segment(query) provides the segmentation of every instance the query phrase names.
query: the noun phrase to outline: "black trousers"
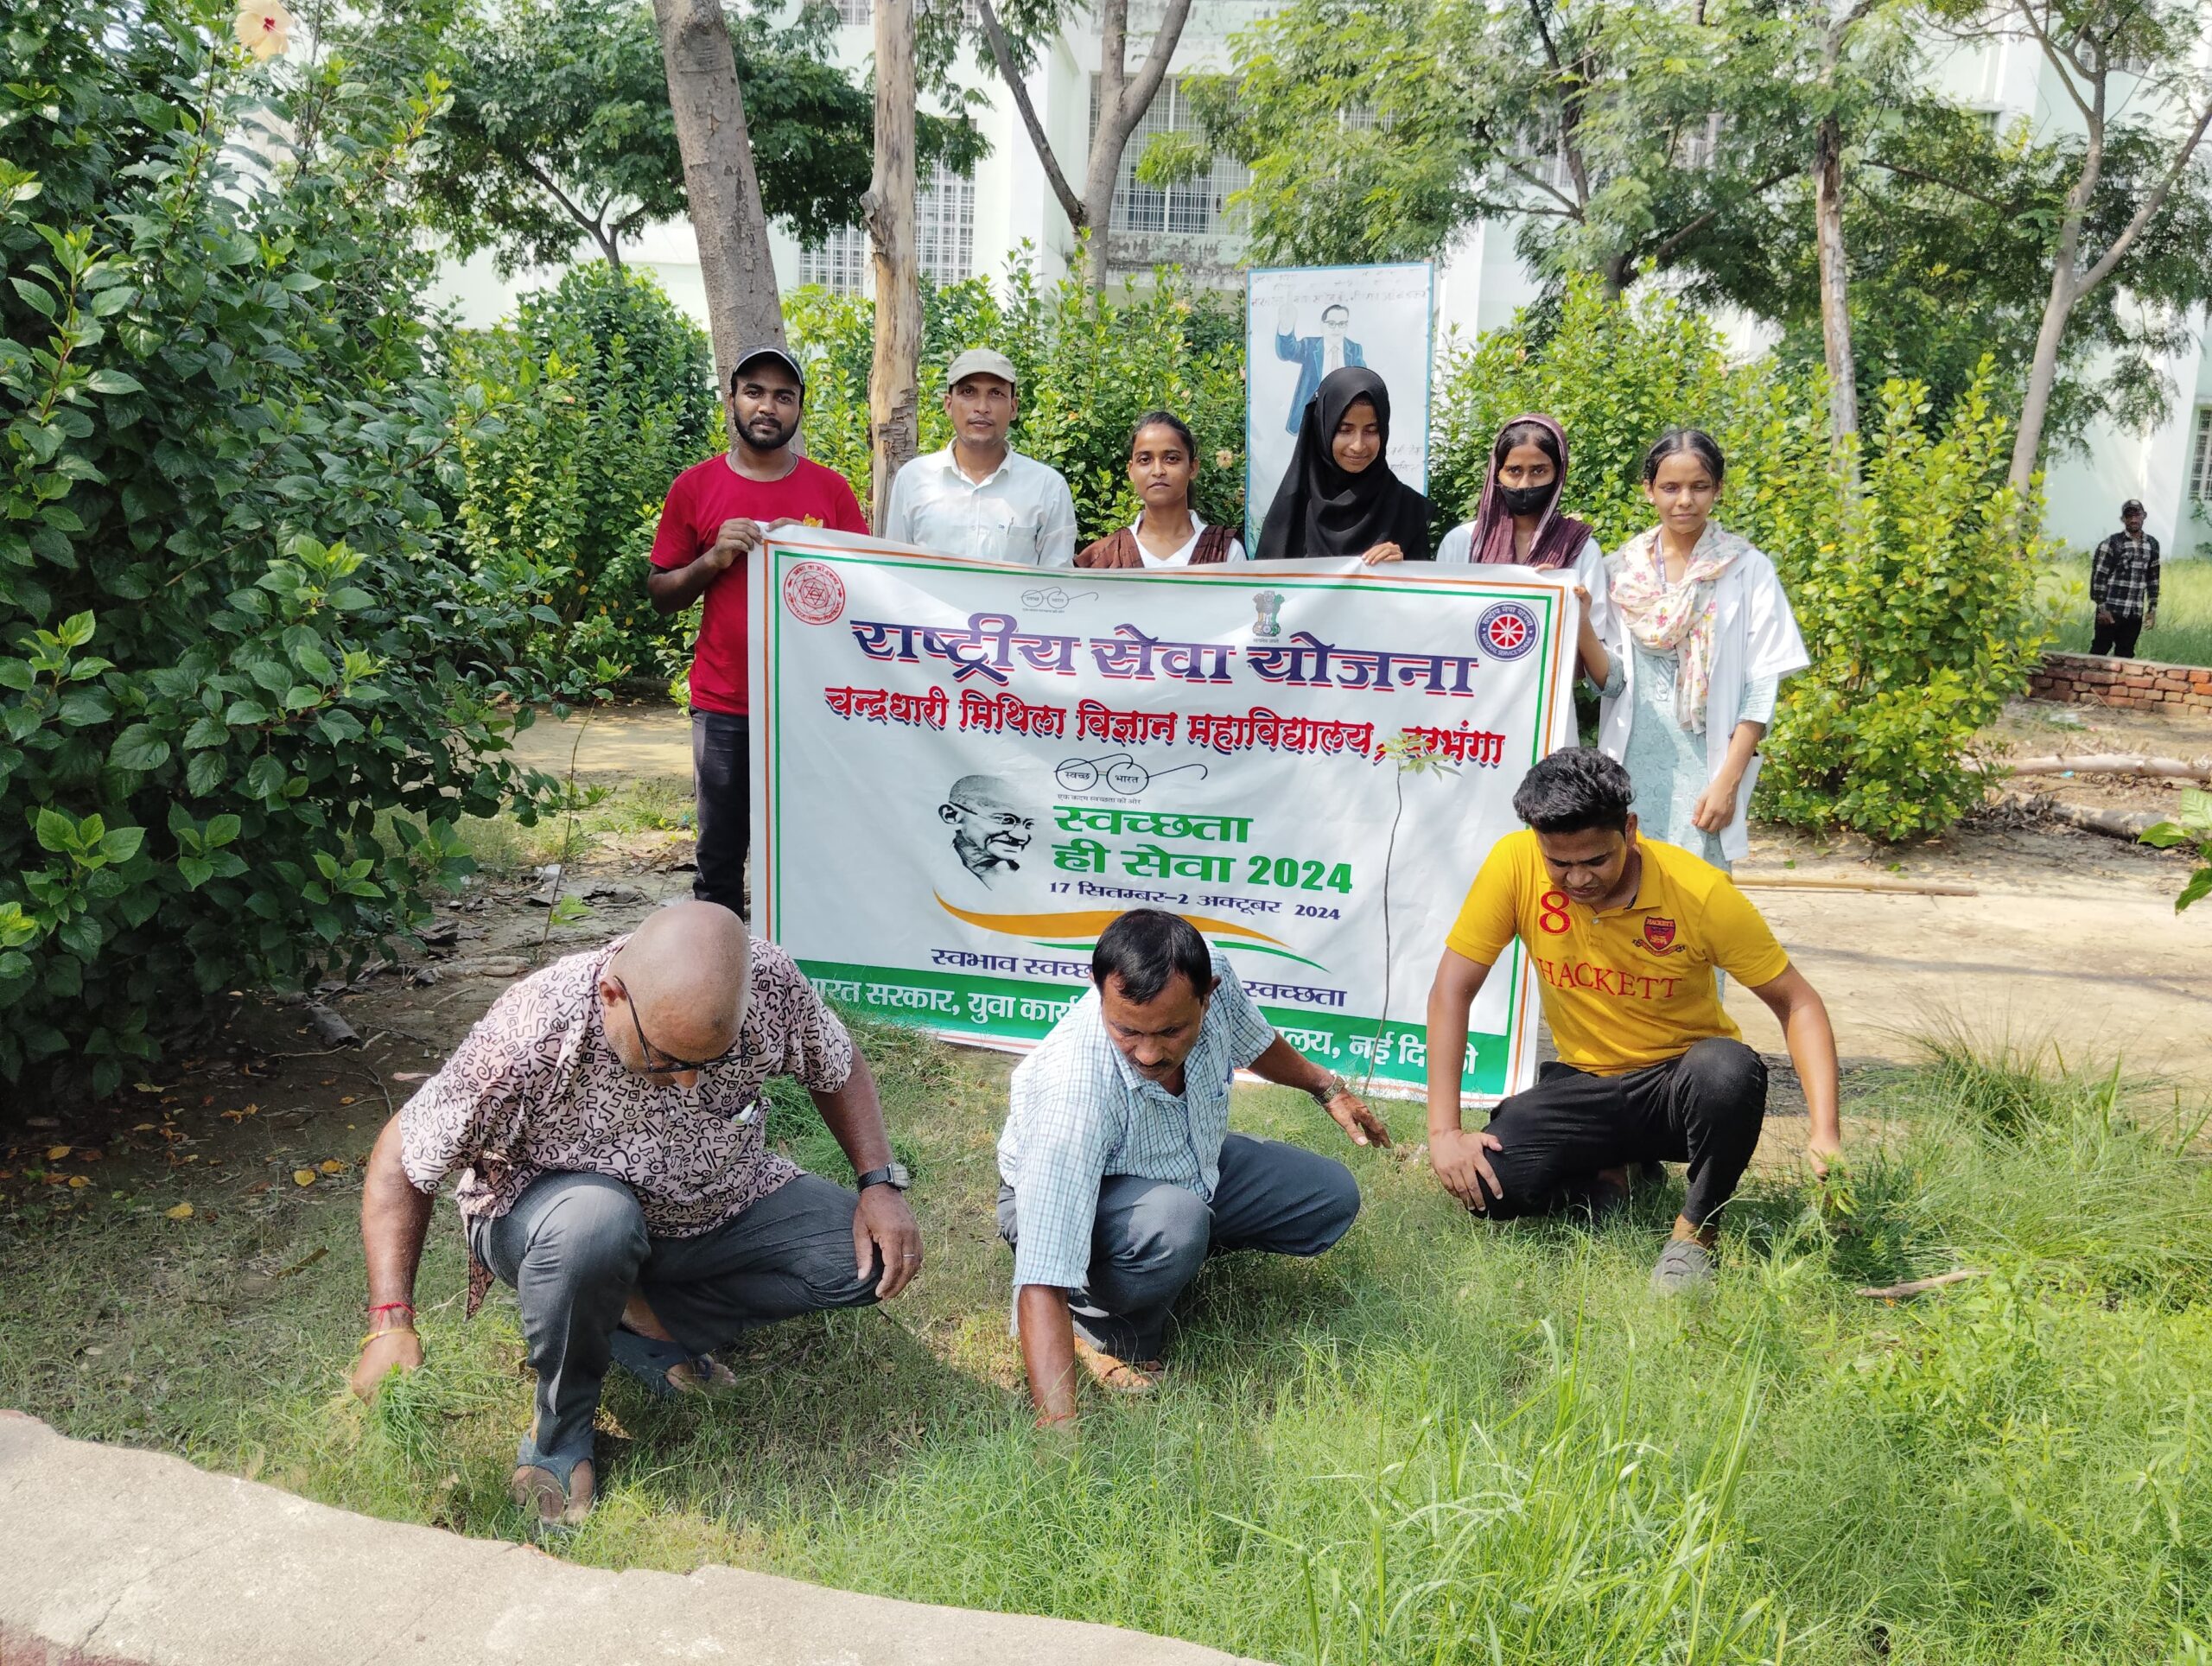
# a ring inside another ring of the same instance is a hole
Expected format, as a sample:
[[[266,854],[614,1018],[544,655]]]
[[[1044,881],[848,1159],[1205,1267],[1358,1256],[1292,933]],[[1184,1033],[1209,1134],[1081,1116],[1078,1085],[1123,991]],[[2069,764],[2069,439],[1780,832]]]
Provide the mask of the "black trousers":
[[[695,898],[718,903],[743,916],[746,912],[746,868],[749,843],[749,719],[745,716],[693,709],[691,715],[697,836]]]
[[[1707,1037],[1673,1060],[1624,1075],[1599,1077],[1554,1060],[1541,1066],[1536,1086],[1502,1101],[1487,1129],[1502,1141],[1502,1149],[1488,1154],[1505,1192],[1484,1212],[1496,1221],[1544,1214],[1586,1201],[1598,1170],[1649,1161],[1681,1161],[1689,1165],[1683,1215],[1699,1227],[1711,1223],[1733,1192],[1756,1148],[1764,1116],[1768,1081],[1765,1065],[1758,1053],[1738,1040]]]
[[[2114,614],[2110,623],[2098,622],[2094,625],[2089,652],[2093,655],[2109,655],[2126,658],[2134,657],[2144,621],[2141,616],[2129,617]]]

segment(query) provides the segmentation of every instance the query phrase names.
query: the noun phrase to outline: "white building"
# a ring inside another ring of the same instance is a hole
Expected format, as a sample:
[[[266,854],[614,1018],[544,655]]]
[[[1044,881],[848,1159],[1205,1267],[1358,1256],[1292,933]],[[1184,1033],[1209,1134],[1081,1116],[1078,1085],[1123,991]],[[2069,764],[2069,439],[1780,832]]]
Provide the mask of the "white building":
[[[2120,503],[2140,498],[2169,556],[2212,552],[2212,356],[2202,320],[2191,344],[2164,367],[2178,392],[2164,421],[2146,435],[2100,427],[2049,472],[2049,530],[2069,544],[2082,549],[2117,529]],[[1203,282],[1236,283],[1244,249],[1229,198],[1245,183],[1246,169],[1218,157],[1207,180],[1160,192],[1136,183],[1133,172],[1154,132],[1197,128],[1179,86],[1182,75],[1227,67],[1229,36],[1274,8],[1273,0],[1194,0],[1168,79],[1125,153],[1113,211],[1109,268],[1118,276],[1141,277],[1161,262],[1179,263]],[[1025,243],[1047,279],[1070,269],[1076,243],[1010,98],[987,61],[963,63],[959,78],[988,98],[975,113],[991,149],[970,181],[943,174],[924,181],[918,209],[923,269],[938,283],[996,274]],[[1511,224],[1491,221],[1470,229],[1439,267],[1436,340],[1500,327],[1537,294],[1537,284],[1515,251]],[[2041,129],[2080,122],[2038,48],[2025,38],[1957,51],[1941,62],[1936,76],[1946,92],[2004,124],[2026,115]],[[1027,89],[1067,175],[1079,183],[1092,121],[1098,38],[1089,27],[1065,31],[1029,75]],[[772,233],[776,272],[785,288],[817,282],[842,291],[868,288],[871,265],[864,232],[852,227],[806,251],[778,227]],[[626,258],[654,273],[672,296],[705,322],[703,296],[690,228],[677,222],[652,227]],[[448,273],[445,293],[468,322],[488,323],[511,309],[515,293],[550,281],[542,271],[502,283],[482,257]],[[849,69],[864,73],[872,51],[869,0],[838,0],[837,56]],[[1131,58],[1140,60],[1159,21],[1162,0],[1132,0],[1129,25]],[[1761,340],[1758,329],[1738,327],[1731,338],[1748,347]]]

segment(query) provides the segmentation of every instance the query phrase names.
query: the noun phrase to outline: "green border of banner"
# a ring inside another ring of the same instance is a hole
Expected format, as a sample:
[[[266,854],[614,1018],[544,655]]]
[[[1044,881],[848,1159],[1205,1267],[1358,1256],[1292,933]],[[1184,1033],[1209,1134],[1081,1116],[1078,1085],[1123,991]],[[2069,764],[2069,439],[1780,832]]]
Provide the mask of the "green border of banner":
[[[1538,761],[1555,718],[1554,642],[1559,635],[1560,592],[1551,587],[1516,585],[1485,577],[1444,584],[1402,574],[1367,579],[1355,573],[1304,577],[1275,571],[1176,569],[1114,569],[1112,582],[1349,591],[1386,582],[1395,590],[1465,599],[1471,593],[1528,602],[1545,609],[1538,671],[1539,703],[1528,764]],[[753,595],[753,652],[779,666],[786,611],[781,605],[780,567],[785,556],[842,565],[968,574],[1009,571],[998,563],[888,548],[869,550],[771,536],[753,557],[760,579]],[[759,678],[752,718],[757,742],[766,741],[761,772],[768,804],[753,811],[768,836],[755,845],[762,876],[760,934],[774,941],[783,874],[776,853],[783,846],[780,704],[772,675]],[[1480,1075],[1488,1078],[1485,1056],[1497,1059],[1497,1086],[1477,1086],[1472,1072],[1463,1078],[1463,1098],[1493,1099],[1502,1094],[1518,1043],[1533,1046],[1536,1013],[1522,977],[1523,949],[1516,936],[1511,945],[1508,970],[1516,1012],[1513,1029],[1503,1034],[1470,1033]],[[1066,986],[827,962],[801,961],[810,977],[861,982],[1007,986],[988,991],[1029,998],[1069,999]],[[1344,1044],[1376,1036],[1377,1021],[1312,1010],[1262,1008],[1279,1027],[1330,1033]],[[1051,1027],[1046,1023],[1035,1035],[1011,1033],[1002,1026],[982,1031],[925,1023],[921,1026],[946,1041],[1025,1052]],[[1377,1084],[1419,1088],[1427,1078],[1376,1066],[1371,1076]],[[1392,1022],[1386,1035],[1425,1039],[1425,1026]],[[888,1021],[914,1023],[917,1020],[860,1003],[860,1010]],[[1349,1058],[1363,1078],[1367,1074],[1363,1054]]]

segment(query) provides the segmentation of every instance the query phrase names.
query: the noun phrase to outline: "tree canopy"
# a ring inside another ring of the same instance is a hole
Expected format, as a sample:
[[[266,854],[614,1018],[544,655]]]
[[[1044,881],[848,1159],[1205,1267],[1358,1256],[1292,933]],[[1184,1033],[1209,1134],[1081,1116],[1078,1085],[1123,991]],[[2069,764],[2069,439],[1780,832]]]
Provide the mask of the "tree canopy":
[[[453,54],[451,103],[434,130],[438,150],[416,176],[426,217],[462,256],[490,249],[504,274],[526,265],[561,264],[585,235],[612,264],[645,223],[683,216],[687,203],[664,60],[646,0],[486,0],[459,17],[447,35]],[[758,13],[731,7],[728,23],[766,210],[807,244],[856,222],[872,172],[874,103],[829,57],[830,7],[810,3],[781,28]],[[920,161],[969,172],[987,148],[977,128],[965,117],[922,116],[917,137]]]

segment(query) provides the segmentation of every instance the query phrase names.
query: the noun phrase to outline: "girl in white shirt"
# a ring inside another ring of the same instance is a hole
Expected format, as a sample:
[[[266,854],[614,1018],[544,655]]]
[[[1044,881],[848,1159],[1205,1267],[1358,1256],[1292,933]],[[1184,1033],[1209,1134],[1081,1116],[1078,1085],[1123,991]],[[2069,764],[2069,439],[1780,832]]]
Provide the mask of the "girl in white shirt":
[[[1563,431],[1556,420],[1540,413],[1527,413],[1505,424],[1495,440],[1475,519],[1448,531],[1438,547],[1438,563],[1515,564],[1541,569],[1573,568],[1583,610],[1578,643],[1582,665],[1593,682],[1604,682],[1604,644],[1612,629],[1604,555],[1588,525],[1560,511],[1569,454]]]
[[[1188,426],[1167,410],[1154,410],[1140,418],[1131,436],[1128,474],[1142,506],[1135,523],[1090,544],[1076,557],[1077,568],[1129,567],[1162,568],[1245,560],[1242,543],[1228,527],[1209,527],[1196,513],[1190,497],[1198,465],[1194,439]]]

